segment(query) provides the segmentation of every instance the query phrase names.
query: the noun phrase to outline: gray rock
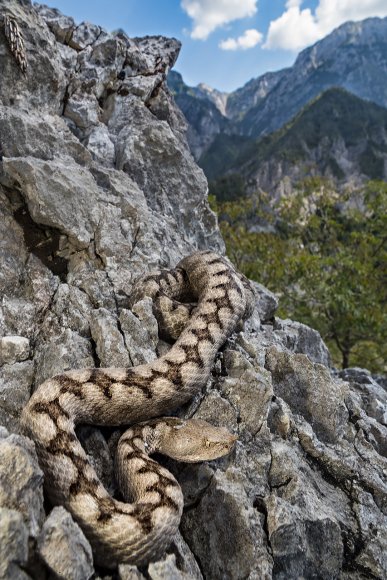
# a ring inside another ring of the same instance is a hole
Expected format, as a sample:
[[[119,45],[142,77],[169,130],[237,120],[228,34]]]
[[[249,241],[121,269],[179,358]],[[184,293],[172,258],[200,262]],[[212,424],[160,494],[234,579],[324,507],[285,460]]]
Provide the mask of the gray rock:
[[[28,338],[23,337],[19,336],[6,336],[0,339],[0,365],[8,363],[14,364],[13,363],[22,361],[26,360],[29,356],[30,346]]]
[[[42,484],[43,480],[43,474],[38,464],[34,446],[30,440],[18,435],[12,435],[8,437],[0,439],[0,507],[18,511],[22,516],[30,536],[36,537],[38,533],[44,517]]]
[[[55,507],[51,512],[44,524],[38,539],[38,551],[40,556],[52,572],[59,578],[63,580],[88,580],[94,573],[93,560],[91,548],[82,531],[78,525],[74,522],[70,514],[62,507]]]
[[[32,361],[25,361],[23,362],[17,362],[13,364],[5,364],[0,367],[0,423],[7,427],[10,431],[19,432],[19,425],[20,413],[27,402],[30,396],[34,373],[34,366]]]
[[[101,308],[92,312],[91,315],[90,325],[92,337],[96,345],[96,351],[101,367],[125,367],[129,366],[130,361],[128,353],[125,346],[124,338],[117,325],[117,321],[108,310]]]
[[[124,564],[120,564],[118,567],[118,574],[119,580],[145,580],[145,577],[141,573],[136,566],[132,565]]]
[[[64,15],[58,10],[54,8],[51,8],[45,5],[36,3],[35,8],[39,14],[44,20],[59,42],[64,43],[69,43],[75,28],[75,23],[73,18]]]
[[[74,159],[80,166],[88,166],[91,162],[91,156],[88,151],[71,132],[62,117],[46,112],[20,109],[13,107],[6,107],[0,106],[0,130],[4,140],[2,147],[3,156],[8,158],[21,157],[32,157],[44,160],[50,161],[57,157],[64,155]]]
[[[153,580],[163,580],[167,578],[171,580],[190,580],[192,577],[178,569],[176,563],[176,556],[173,554],[168,554],[163,560],[153,563],[148,566],[148,573],[149,577]]]
[[[89,457],[91,463],[95,470],[97,475],[107,490],[112,494],[114,493],[116,489],[114,473],[113,459],[107,442],[99,429],[91,426],[82,426],[78,428],[77,433],[82,445]]]
[[[55,38],[36,12],[31,3],[21,2],[15,2],[15,0],[3,0],[1,4],[1,13],[15,17],[23,34],[26,52],[28,56],[28,67],[25,75],[21,74],[4,41],[1,42],[0,59],[0,66],[3,81],[0,87],[0,101],[2,105],[29,110],[36,108],[44,108],[48,111],[57,113],[61,110],[62,100],[65,93],[66,80],[64,70],[56,43]]]
[[[3,169],[8,178],[21,184],[31,216],[38,223],[57,228],[75,240],[79,245],[83,246],[91,240],[98,221],[97,201],[98,197],[98,188],[91,174],[84,168],[69,159],[53,160],[49,162],[29,157],[24,158],[9,158],[3,160]],[[85,204],[79,205],[79,197],[84,197]],[[57,206],[57,199],[61,199],[60,212]],[[83,194],[87,190],[87,197]]]
[[[114,166],[115,158],[115,149],[114,144],[110,137],[107,127],[103,124],[99,123],[91,129],[88,135],[86,145],[91,154],[93,159],[104,165],[110,166],[110,167]]]
[[[270,321],[273,317],[278,307],[279,301],[275,294],[260,284],[254,281],[253,285],[256,295],[256,308],[258,312],[260,319],[264,322]]]
[[[230,468],[224,473],[216,472],[207,491],[196,510],[187,512],[183,517],[182,524],[183,534],[197,557],[205,577],[214,578],[271,578],[270,572],[272,567],[272,560],[266,549],[265,532],[263,526],[263,519],[259,513],[253,506],[245,491],[245,476],[236,468]]]
[[[319,332],[301,323],[289,320],[283,320],[276,318],[273,328],[276,335],[280,337],[285,347],[291,351],[297,353],[306,354],[312,362],[319,363],[329,367],[330,365],[330,355],[328,349],[320,336]]]
[[[67,328],[53,336],[47,330],[47,340],[39,343],[36,348],[35,358],[36,364],[35,385],[37,386],[49,378],[62,373],[73,368],[89,368],[94,366],[94,361],[92,347],[89,340],[81,336]]]
[[[152,303],[150,299],[144,299],[134,305],[131,311],[123,308],[120,315],[120,320],[121,328],[125,338],[125,343],[128,350],[132,365],[135,365],[150,362],[156,358],[155,350],[158,343],[158,324],[152,312]]]
[[[272,376],[274,393],[285,400],[294,412],[301,413],[312,425],[318,435],[323,441],[332,442],[343,436],[348,419],[348,412],[344,402],[348,392],[348,387],[346,383],[332,379],[326,367],[312,362],[305,355],[282,352],[273,347],[267,351],[266,362],[266,368],[271,372]]]
[[[2,507],[0,509],[0,577],[5,580],[26,580],[30,578],[24,571],[28,558],[28,530],[24,522],[22,514],[15,510]]]
[[[192,580],[202,580],[203,578],[200,569],[196,560],[180,532],[177,532],[168,551],[172,553],[175,557],[176,565],[177,569],[183,574],[183,577],[189,578]]]
[[[219,383],[220,389],[235,409],[238,409],[238,421],[241,434],[246,430],[251,436],[255,436],[261,428],[264,421],[266,421],[269,410],[270,403],[273,396],[273,388],[271,382],[271,375],[263,368],[257,367],[245,368],[247,361],[238,351],[226,351],[225,362],[226,369],[229,376]]]
[[[350,368],[339,372],[338,376],[344,380],[348,381],[360,407],[364,410],[369,417],[373,417],[376,421],[382,425],[387,426],[387,391],[372,377],[370,372],[364,369]]]
[[[77,50],[82,50],[96,42],[100,36],[105,33],[101,27],[88,22],[83,22],[75,28],[72,33],[69,43],[71,47]]]

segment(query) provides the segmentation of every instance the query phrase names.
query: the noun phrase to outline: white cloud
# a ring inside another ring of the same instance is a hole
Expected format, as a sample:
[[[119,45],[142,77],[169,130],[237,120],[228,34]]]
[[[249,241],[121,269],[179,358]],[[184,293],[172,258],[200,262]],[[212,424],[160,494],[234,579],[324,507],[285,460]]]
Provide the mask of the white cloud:
[[[257,10],[257,0],[181,0],[181,7],[193,21],[193,28],[190,34],[192,38],[204,40],[217,28],[235,20],[253,16]]]
[[[278,48],[295,51],[302,49],[327,35],[336,27],[349,20],[359,21],[368,17],[382,17],[387,16],[387,0],[363,0],[359,1],[353,0],[320,0],[316,9],[313,13],[309,8],[301,9],[303,0],[286,0],[286,11],[277,19],[270,23],[267,37],[264,47],[269,49]]]
[[[262,42],[264,36],[258,30],[254,29],[250,29],[245,31],[242,35],[237,38],[229,38],[220,42],[219,47],[224,50],[236,50],[240,49],[245,50],[253,47]]]

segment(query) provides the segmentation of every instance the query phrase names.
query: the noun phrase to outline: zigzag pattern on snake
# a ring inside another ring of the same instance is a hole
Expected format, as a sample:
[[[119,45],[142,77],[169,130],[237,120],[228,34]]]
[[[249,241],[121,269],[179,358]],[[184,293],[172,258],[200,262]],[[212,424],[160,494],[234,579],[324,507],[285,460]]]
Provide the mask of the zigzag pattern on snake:
[[[183,504],[180,486],[171,474],[148,456],[155,450],[185,461],[212,459],[229,452],[236,438],[223,429],[216,429],[202,421],[168,418],[154,419],[177,408],[186,402],[206,384],[218,350],[242,320],[250,315],[254,302],[254,296],[248,281],[234,270],[224,259],[210,251],[196,253],[182,260],[175,269],[148,276],[139,283],[134,292],[134,301],[147,295],[152,298],[155,312],[164,324],[166,333],[178,338],[167,354],[150,363],[131,368],[103,368],[71,370],[44,382],[33,395],[23,412],[22,423],[25,431],[35,442],[40,464],[45,474],[45,487],[51,502],[65,506],[82,528],[90,542],[97,561],[111,567],[123,562],[144,564],[160,556],[170,543],[179,525]],[[115,426],[132,424],[119,441],[116,463],[117,477],[126,503],[111,497],[100,482],[75,434],[75,426],[80,423]],[[196,301],[197,305],[177,303],[182,298],[186,303]],[[186,326],[181,333],[181,319]]]

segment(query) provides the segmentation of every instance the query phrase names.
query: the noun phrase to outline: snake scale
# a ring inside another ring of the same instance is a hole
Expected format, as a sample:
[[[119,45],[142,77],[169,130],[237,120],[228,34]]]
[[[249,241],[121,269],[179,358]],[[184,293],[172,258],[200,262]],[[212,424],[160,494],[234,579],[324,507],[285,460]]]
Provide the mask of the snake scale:
[[[235,437],[223,428],[216,428],[201,420],[184,420],[173,417],[156,418],[177,408],[198,393],[208,380],[217,351],[239,324],[251,314],[255,298],[248,281],[234,270],[223,258],[210,251],[195,253],[180,261],[176,268],[148,275],[134,288],[134,301],[149,295],[164,333],[178,338],[167,353],[154,361],[131,368],[100,368],[71,370],[46,381],[35,391],[22,414],[22,428],[35,442],[40,464],[45,474],[45,487],[51,503],[65,506],[80,525],[92,546],[96,561],[111,568],[122,562],[142,565],[160,557],[170,543],[179,526],[183,505],[182,492],[175,478],[164,468],[148,456],[156,450],[176,459],[189,462],[216,458],[228,453],[234,445]],[[98,478],[75,434],[75,426],[81,423],[108,426],[133,425],[121,436],[116,456],[116,475],[125,503],[110,496]]]

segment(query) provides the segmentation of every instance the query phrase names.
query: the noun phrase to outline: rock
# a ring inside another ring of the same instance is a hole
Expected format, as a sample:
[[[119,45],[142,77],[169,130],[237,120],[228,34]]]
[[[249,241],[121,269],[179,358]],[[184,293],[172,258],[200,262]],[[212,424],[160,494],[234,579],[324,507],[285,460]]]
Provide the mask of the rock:
[[[27,157],[27,158],[11,158],[3,160],[3,168],[6,176],[12,181],[16,181],[22,186],[31,216],[36,222],[59,229],[72,238],[82,247],[92,239],[94,230],[98,222],[98,211],[97,206],[98,188],[89,171],[69,159],[65,160],[53,160],[49,162]],[[79,198],[85,190],[88,194],[84,204],[79,205]],[[56,205],[56,199],[62,199],[60,212]]]
[[[118,567],[118,574],[119,580],[145,580],[145,577],[141,573],[136,566],[132,565],[124,564],[120,564]]]
[[[65,73],[54,37],[38,15],[31,3],[23,2],[15,2],[15,0],[3,0],[1,6],[1,13],[16,18],[23,35],[26,53],[28,54],[28,67],[25,75],[21,74],[2,37],[0,56],[0,66],[3,80],[13,79],[12,84],[2,81],[0,89],[0,101],[2,105],[29,110],[36,108],[43,108],[47,111],[58,113],[61,109],[66,84]]]
[[[301,323],[288,320],[283,320],[276,318],[273,328],[276,335],[280,337],[285,347],[292,352],[306,354],[312,362],[321,364],[330,367],[330,355],[328,349],[320,336],[319,332]]]
[[[38,551],[40,556],[52,572],[59,578],[65,580],[88,580],[94,573],[92,552],[89,544],[80,528],[73,520],[70,514],[62,507],[55,507],[51,512],[43,525],[41,533],[38,539]]]
[[[24,571],[28,558],[28,529],[24,522],[22,514],[14,510],[2,507],[0,510],[0,577],[6,580],[26,580],[30,578]]]
[[[77,434],[82,444],[97,475],[105,487],[112,495],[116,489],[114,474],[114,470],[113,459],[106,441],[100,430],[91,426],[82,426],[77,429]]]
[[[19,432],[19,425],[20,413],[27,402],[30,396],[34,373],[34,366],[32,361],[24,361],[11,364],[5,364],[0,367],[0,422],[11,431]]]
[[[14,363],[26,360],[29,356],[30,348],[29,340],[27,338],[19,336],[7,336],[0,339],[0,365],[7,363]]]
[[[117,325],[117,320],[105,309],[101,308],[91,313],[91,333],[96,345],[96,351],[101,367],[107,367],[111,366],[122,367],[129,366],[129,356],[125,346],[124,338]]]
[[[189,580],[193,577],[179,570],[176,565],[176,556],[173,554],[169,554],[163,560],[150,564],[148,568],[148,573],[149,577],[153,580],[163,580],[167,578],[171,580]]]
[[[40,4],[35,4],[35,8],[39,14],[44,20],[59,42],[66,44],[69,42],[73,34],[75,27],[75,23],[73,18],[63,15],[59,10]]]
[[[35,384],[37,386],[49,378],[73,368],[86,368],[95,367],[94,363],[92,347],[89,340],[82,337],[68,328],[58,332],[56,336],[52,336],[47,331],[47,341],[41,342],[37,345],[35,356],[36,365]]]
[[[152,303],[150,299],[144,299],[134,305],[132,311],[123,308],[120,315],[120,325],[125,338],[125,343],[128,350],[131,362],[133,366],[144,363],[150,362],[156,358],[155,350],[158,343],[158,324],[152,312]]]
[[[92,128],[87,137],[87,147],[91,154],[93,159],[104,165],[110,166],[114,166],[115,156],[115,151],[114,144],[111,139],[107,128],[105,125],[100,123]]]
[[[271,493],[262,499],[262,507],[267,516],[267,528],[274,561],[273,576],[280,578],[292,578],[314,576],[328,579],[339,577],[344,550],[340,527],[345,522],[350,525],[354,534],[356,530],[356,522],[351,511],[351,505],[344,493],[331,487],[320,475],[313,472],[296,449],[290,449],[282,443],[273,444],[269,478]],[[327,495],[324,502],[316,488]],[[316,537],[321,539],[316,542]]]
[[[270,321],[273,317],[278,307],[279,301],[276,295],[260,284],[256,282],[253,282],[253,286],[256,294],[256,308],[258,312],[260,318],[262,322]]]
[[[186,577],[192,580],[202,580],[203,578],[202,574],[193,554],[179,531],[175,536],[171,545],[168,551],[174,554],[177,569],[182,573],[184,578]]]
[[[304,355],[281,352],[273,347],[268,350],[266,358],[266,367],[272,375],[274,393],[284,399],[292,410],[302,414],[311,424],[322,441],[333,442],[343,436],[348,418],[348,412],[344,402],[348,392],[348,388],[345,382],[332,380],[326,367],[312,362]]]
[[[83,22],[73,30],[70,40],[69,38],[69,45],[73,48],[77,50],[82,50],[96,42],[101,35],[106,34],[101,27],[88,22]]]
[[[357,489],[358,494],[354,509],[359,521],[360,526],[363,531],[362,536],[362,545],[356,560],[358,564],[371,572],[376,577],[382,578],[386,575],[387,569],[387,517],[383,514],[378,514],[375,509],[375,503],[371,494]]]
[[[28,531],[28,535],[35,538],[38,533],[44,517],[43,502],[43,473],[39,467],[33,443],[27,438],[17,435],[11,435],[0,440],[0,507],[15,510],[20,513]]]
[[[348,381],[353,391],[357,396],[357,400],[359,405],[366,413],[369,417],[373,417],[376,421],[382,425],[387,426],[387,391],[372,377],[370,372],[365,369],[350,368],[339,372],[338,376],[344,380]]]
[[[250,363],[250,368],[245,368],[247,361],[239,352],[228,350],[225,354],[225,365],[228,376],[220,384],[220,390],[230,402],[234,408],[238,409],[238,421],[241,434],[246,430],[252,436],[256,435],[266,420],[273,395],[273,388],[271,382],[271,375],[263,368],[258,367],[254,368]]]
[[[183,535],[189,543],[200,564],[201,569],[205,577],[214,578],[271,578],[270,572],[272,567],[272,560],[266,549],[265,534],[263,526],[263,520],[246,493],[244,483],[244,477],[237,468],[229,468],[226,473],[216,472],[207,491],[196,510],[186,512],[183,517],[182,524]],[[225,559],[222,554],[228,554]]]

